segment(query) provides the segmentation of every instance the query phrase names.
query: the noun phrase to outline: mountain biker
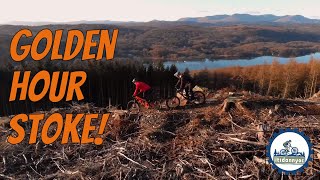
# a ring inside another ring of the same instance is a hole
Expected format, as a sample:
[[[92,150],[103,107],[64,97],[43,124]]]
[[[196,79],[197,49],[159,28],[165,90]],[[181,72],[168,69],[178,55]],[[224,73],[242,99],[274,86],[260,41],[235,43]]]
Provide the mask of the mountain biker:
[[[142,98],[143,98],[148,101],[151,101],[152,99],[152,91],[151,86],[144,82],[140,81],[139,81],[135,78],[131,81],[134,83],[136,87],[133,95],[132,95],[133,97],[137,96],[142,93]]]
[[[288,153],[289,151],[290,146],[291,148],[291,140],[289,140],[284,143],[283,144],[283,145],[287,151]]]
[[[188,100],[193,100],[194,98],[193,88],[195,87],[193,81],[192,77],[191,76],[187,74],[183,74],[179,72],[177,72],[173,75],[179,79],[175,86],[179,92],[180,91],[185,90],[186,94],[186,96],[190,99]]]

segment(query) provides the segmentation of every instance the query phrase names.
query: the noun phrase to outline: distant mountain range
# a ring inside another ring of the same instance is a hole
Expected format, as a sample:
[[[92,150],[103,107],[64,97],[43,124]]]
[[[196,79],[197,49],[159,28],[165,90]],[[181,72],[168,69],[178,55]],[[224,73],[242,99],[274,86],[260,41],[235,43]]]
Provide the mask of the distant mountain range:
[[[213,24],[220,23],[289,23],[308,24],[316,24],[320,23],[320,19],[312,19],[299,15],[294,15],[278,16],[270,14],[262,15],[239,14],[234,14],[232,15],[220,15],[201,17],[192,17],[182,18],[177,21],[181,21],[186,22],[207,23]]]
[[[139,22],[131,21],[127,22],[123,21],[111,21],[107,20],[89,21],[84,21],[58,22],[36,22],[18,21],[14,21],[6,23],[12,25],[22,25],[37,26],[46,25],[53,24],[51,25],[58,24],[68,24],[72,25],[79,24],[115,24],[120,25],[118,24],[125,25],[147,25],[151,26],[174,25],[194,24],[205,25],[213,25],[236,24],[320,24],[320,19],[312,19],[299,15],[294,15],[278,16],[270,14],[262,15],[238,14],[231,15],[218,15],[202,17],[190,17],[182,18],[176,21],[163,21],[155,20],[147,22]]]

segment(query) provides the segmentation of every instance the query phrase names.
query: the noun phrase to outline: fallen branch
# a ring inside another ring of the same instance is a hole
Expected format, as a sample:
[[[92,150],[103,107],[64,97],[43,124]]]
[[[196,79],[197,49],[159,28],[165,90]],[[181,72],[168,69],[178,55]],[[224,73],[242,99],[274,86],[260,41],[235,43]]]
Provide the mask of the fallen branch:
[[[30,166],[31,169],[37,174],[41,177],[43,178],[44,176],[37,172],[35,169]]]
[[[3,174],[0,174],[0,177],[3,178],[7,179],[14,180],[14,178],[7,176]]]
[[[223,133],[217,133],[219,134],[227,136],[233,136],[242,135],[246,135],[247,133],[248,132],[245,132],[241,133],[235,133],[231,134]]]
[[[230,136],[230,140],[242,143],[244,143],[260,146],[265,146],[266,144],[267,143],[257,142],[251,141],[239,139],[237,138],[231,138]]]
[[[264,150],[257,150],[253,151],[234,151],[229,153],[234,154],[238,154],[251,153],[255,153],[261,151],[266,151]],[[224,151],[213,151],[211,152],[218,153],[227,153]]]
[[[195,168],[197,171],[206,175],[212,179],[218,180],[215,178],[215,177],[204,171],[200,169],[195,167]]]
[[[247,175],[239,177],[239,179],[247,179],[255,175],[253,174],[249,175]]]
[[[125,158],[131,162],[135,164],[140,166],[141,167],[145,168],[146,170],[147,167],[131,159],[123,154],[119,152],[118,153],[119,155]]]
[[[64,174],[70,175],[74,175],[79,173],[79,171],[75,171],[73,172],[71,171],[67,170],[66,171],[64,167],[59,165],[55,160],[54,162],[60,171]]]
[[[320,153],[320,150],[319,150],[315,148],[313,148],[314,151]]]
[[[232,179],[235,180],[237,179],[233,177],[233,175],[232,177],[228,171],[225,171],[226,175]]]
[[[244,129],[244,128],[240,126],[231,120],[233,119],[233,118],[231,114],[229,113],[228,113],[230,117],[230,119],[227,118],[227,120],[233,124],[234,125],[240,128],[240,129]]]
[[[269,162],[265,159],[257,158],[259,157],[255,156],[253,158],[254,161],[261,164],[265,164],[269,165]]]
[[[225,149],[220,147],[220,149],[228,154],[232,159],[236,169],[236,173],[238,173],[237,163],[236,162],[234,158],[233,157],[230,152]]]

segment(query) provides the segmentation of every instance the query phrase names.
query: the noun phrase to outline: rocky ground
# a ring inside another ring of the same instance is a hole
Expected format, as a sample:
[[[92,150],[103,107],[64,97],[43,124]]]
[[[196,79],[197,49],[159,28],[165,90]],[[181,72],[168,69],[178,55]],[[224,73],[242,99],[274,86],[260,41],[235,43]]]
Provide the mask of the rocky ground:
[[[13,146],[5,142],[7,136],[11,131],[5,122],[0,127],[1,134],[0,155],[0,179],[135,179],[315,179],[319,178],[320,168],[320,106],[315,101],[289,100],[284,100],[261,96],[247,92],[240,92],[236,100],[226,101],[228,94],[225,90],[208,95],[208,103],[200,106],[187,106],[172,110],[146,110],[136,115],[123,115],[116,112],[108,123],[108,132],[102,145],[77,145],[71,144],[61,145],[58,140],[55,144],[46,145],[41,142],[31,146],[26,142]],[[273,132],[286,127],[296,127],[310,137],[314,147],[313,161],[309,163],[309,167],[301,174],[293,176],[285,176],[272,169],[266,158],[266,145]],[[104,108],[96,108],[90,105],[79,105],[75,104],[68,108],[51,110],[63,113],[71,113],[106,112],[111,110]],[[232,102],[227,107],[223,102]]]

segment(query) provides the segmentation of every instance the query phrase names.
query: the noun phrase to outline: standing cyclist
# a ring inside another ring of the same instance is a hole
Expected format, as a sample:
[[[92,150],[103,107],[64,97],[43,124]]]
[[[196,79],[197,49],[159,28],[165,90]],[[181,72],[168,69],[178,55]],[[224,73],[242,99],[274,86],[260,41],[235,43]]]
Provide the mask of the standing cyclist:
[[[289,140],[284,143],[283,144],[283,145],[287,152],[291,152],[288,150],[292,147],[291,144],[291,140]]]
[[[194,98],[193,87],[194,89],[194,84],[193,80],[190,75],[186,74],[183,74],[179,72],[177,72],[173,75],[179,79],[177,83],[176,82],[176,87],[178,91],[180,91],[185,90],[186,94],[186,96],[190,99],[188,100],[193,100]]]

